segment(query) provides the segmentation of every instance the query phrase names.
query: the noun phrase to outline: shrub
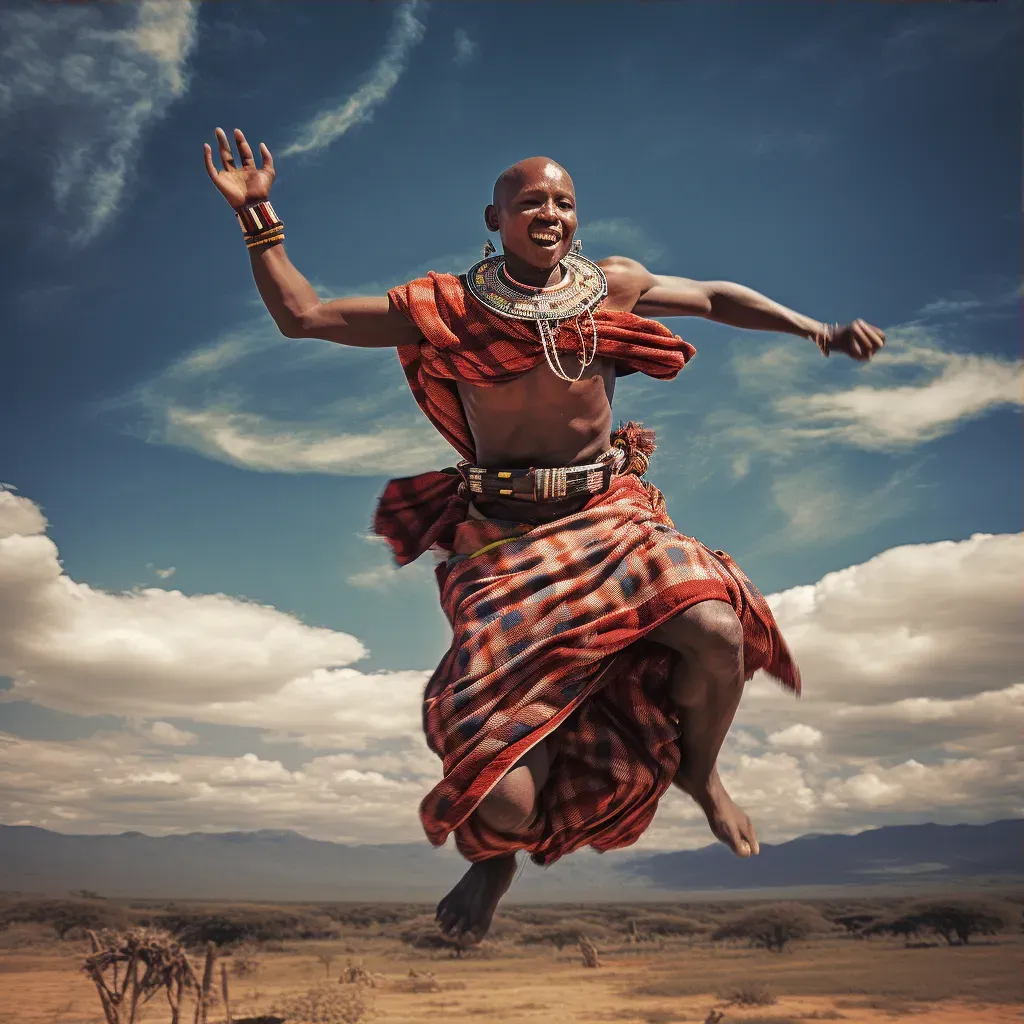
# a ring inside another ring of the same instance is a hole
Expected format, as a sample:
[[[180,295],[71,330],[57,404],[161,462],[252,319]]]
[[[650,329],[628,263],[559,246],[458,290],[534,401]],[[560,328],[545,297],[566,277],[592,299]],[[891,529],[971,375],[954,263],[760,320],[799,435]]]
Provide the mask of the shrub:
[[[781,953],[790,942],[800,940],[818,932],[828,931],[833,927],[815,908],[806,905],[793,903],[780,903],[741,911],[727,918],[712,935],[714,940],[733,939],[746,939],[754,946]]]
[[[212,942],[219,946],[233,945],[245,942],[279,942],[283,940],[337,938],[339,934],[337,923],[324,915],[297,911],[238,907],[214,910],[198,908],[151,915],[148,922],[171,932],[184,944],[190,947],[200,947]]]
[[[960,899],[920,901],[904,908],[903,912],[888,920],[877,923],[868,930],[872,933],[884,933],[907,936],[924,931],[931,931],[939,935],[950,945],[967,945],[972,936],[994,934],[1006,930],[1017,918],[1010,906],[989,901]]]
[[[580,936],[585,935],[604,939],[608,937],[608,929],[599,925],[595,925],[595,921],[576,918],[548,924],[536,925],[525,930],[519,941],[524,945],[550,944],[560,951],[566,947],[577,944]]]
[[[73,929],[120,929],[128,926],[127,916],[122,908],[101,900],[44,899],[21,899],[6,907],[0,915],[0,929],[15,924],[42,924],[50,926],[58,938],[63,940]]]
[[[288,1024],[358,1024],[369,1016],[371,1007],[365,988],[361,986],[341,987],[324,985],[311,990],[304,994],[287,998],[274,1008],[272,1012],[283,1017]]]
[[[777,1001],[776,996],[763,984],[756,982],[747,982],[731,988],[721,993],[721,998],[730,1004],[744,1006],[763,1006],[774,1005]]]
[[[629,920],[631,934],[635,934],[641,937],[654,936],[690,936],[704,932],[704,926],[699,922],[689,917],[677,916],[670,913],[650,913],[636,915]]]

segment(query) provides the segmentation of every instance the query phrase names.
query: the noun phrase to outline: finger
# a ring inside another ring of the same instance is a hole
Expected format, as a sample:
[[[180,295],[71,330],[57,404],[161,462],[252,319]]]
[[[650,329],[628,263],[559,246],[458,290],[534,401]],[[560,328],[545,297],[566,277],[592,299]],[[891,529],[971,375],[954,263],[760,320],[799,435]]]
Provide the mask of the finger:
[[[757,839],[755,829],[752,823],[748,822],[745,832],[753,855],[758,855],[760,851],[759,843]]]
[[[226,135],[222,128],[217,128],[216,133],[218,144],[220,159],[225,170],[235,170],[235,161]]]
[[[204,157],[206,169],[211,179],[216,183],[217,181],[218,173],[213,162],[212,149],[208,143],[204,143]]]
[[[262,141],[259,147],[263,163],[263,169],[267,170],[273,173],[275,170],[273,157],[268,147]]]
[[[235,142],[242,162],[242,167],[255,167],[255,162],[253,153],[242,131],[236,128],[234,131]]]

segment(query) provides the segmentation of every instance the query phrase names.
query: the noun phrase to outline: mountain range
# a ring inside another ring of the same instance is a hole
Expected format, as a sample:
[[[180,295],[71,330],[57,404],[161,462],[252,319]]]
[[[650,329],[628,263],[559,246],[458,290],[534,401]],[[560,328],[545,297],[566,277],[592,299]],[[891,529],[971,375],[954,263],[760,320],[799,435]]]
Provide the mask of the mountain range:
[[[461,874],[465,866],[451,846],[436,850],[425,844],[347,845],[312,839],[290,831],[195,833],[154,837],[135,832],[112,835],[69,835],[29,826],[0,826],[0,891],[51,894],[87,889],[111,897],[265,900],[436,900]],[[760,856],[741,861],[719,843],[699,850],[659,853],[577,854],[546,870],[527,864],[513,891],[520,900],[646,900],[704,892],[720,898],[734,892],[842,887],[938,886],[989,881],[1024,882],[1024,819],[1007,819],[983,825],[914,825],[882,827],[854,835],[807,835],[778,845],[762,844]]]

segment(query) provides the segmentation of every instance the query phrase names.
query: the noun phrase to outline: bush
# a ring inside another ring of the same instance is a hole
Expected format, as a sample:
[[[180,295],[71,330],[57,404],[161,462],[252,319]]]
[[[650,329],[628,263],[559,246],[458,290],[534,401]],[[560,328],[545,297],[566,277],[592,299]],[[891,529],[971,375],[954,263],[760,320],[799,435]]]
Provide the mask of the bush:
[[[42,924],[51,927],[57,938],[62,940],[74,929],[120,929],[128,926],[127,916],[122,908],[102,900],[46,899],[21,899],[7,906],[0,914],[0,929],[16,924]]]
[[[635,916],[630,919],[630,930],[641,937],[654,936],[691,936],[702,932],[706,929],[700,922],[688,917],[678,916],[668,913],[650,913]]]
[[[519,941],[524,945],[550,944],[560,951],[566,947],[576,945],[581,935],[588,935],[594,938],[606,939],[609,934],[608,929],[597,924],[592,920],[576,918],[553,923],[535,925],[526,929]]]
[[[781,953],[790,942],[804,939],[816,933],[829,931],[833,926],[814,908],[803,904],[791,903],[780,903],[741,911],[727,918],[712,935],[714,940],[733,939],[746,939],[754,946]]]
[[[744,1006],[764,1006],[773,1005],[777,1002],[777,998],[765,985],[755,982],[747,982],[729,989],[721,993],[721,998],[730,1004]]]
[[[868,930],[872,933],[883,933],[907,936],[924,931],[930,931],[942,937],[950,945],[967,945],[971,937],[977,935],[990,935],[1006,930],[1017,919],[1013,909],[1005,904],[981,900],[933,900],[914,903],[892,918],[874,925]]]
[[[236,908],[212,910],[199,908],[152,915],[145,922],[169,931],[188,947],[202,947],[211,941],[220,947],[246,942],[279,942],[283,940],[314,939],[330,939],[339,937],[339,929],[336,922],[321,914],[278,910],[240,907]]]
[[[309,991],[305,994],[288,998],[275,1007],[272,1012],[283,1017],[288,1024],[358,1024],[369,1016],[371,1008],[368,996],[364,987],[360,986],[337,987],[324,985]]]

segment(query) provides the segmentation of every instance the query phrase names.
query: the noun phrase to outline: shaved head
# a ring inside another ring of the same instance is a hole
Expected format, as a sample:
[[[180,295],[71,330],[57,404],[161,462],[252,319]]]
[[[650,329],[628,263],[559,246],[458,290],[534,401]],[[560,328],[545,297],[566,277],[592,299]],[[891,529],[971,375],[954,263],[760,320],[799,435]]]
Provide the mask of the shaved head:
[[[498,176],[493,188],[493,202],[496,207],[504,206],[508,197],[513,196],[527,183],[540,178],[553,184],[559,183],[569,191],[575,193],[571,177],[563,167],[551,158],[542,156],[537,156],[524,159],[509,167]]]
[[[520,161],[501,173],[494,184],[493,201],[483,212],[488,231],[500,233],[506,272],[515,280],[531,286],[544,286],[560,279],[563,272],[561,261],[570,252],[577,226],[576,197],[572,179],[561,165],[549,157],[537,156]]]

